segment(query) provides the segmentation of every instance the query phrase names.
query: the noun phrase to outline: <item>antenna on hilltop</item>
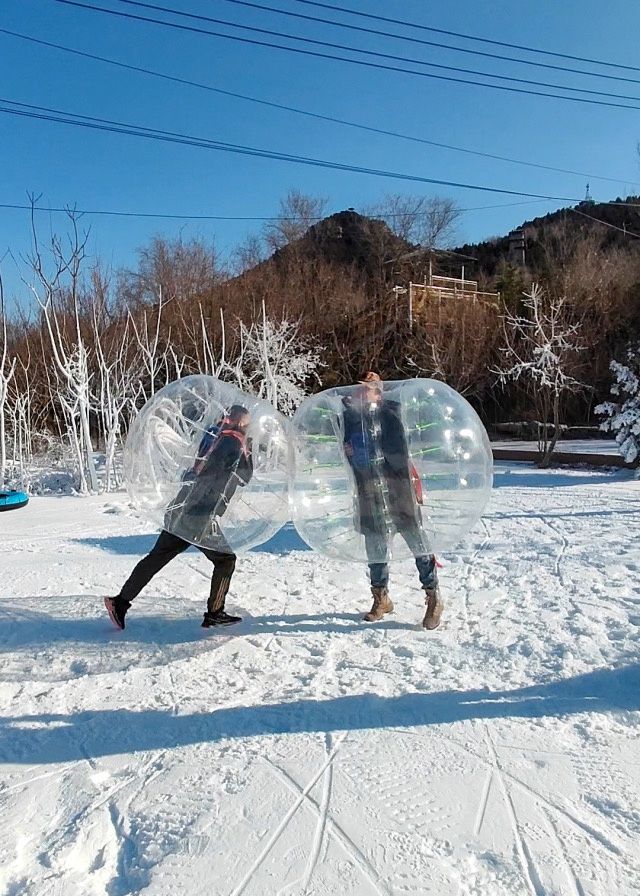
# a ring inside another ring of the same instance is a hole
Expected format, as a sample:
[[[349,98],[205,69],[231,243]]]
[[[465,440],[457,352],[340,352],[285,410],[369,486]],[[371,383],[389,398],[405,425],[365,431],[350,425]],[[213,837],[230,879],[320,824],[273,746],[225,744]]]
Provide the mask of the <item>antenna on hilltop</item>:
[[[592,196],[590,190],[590,185],[588,182],[586,185],[585,199],[578,203],[578,206],[595,206],[595,201]]]

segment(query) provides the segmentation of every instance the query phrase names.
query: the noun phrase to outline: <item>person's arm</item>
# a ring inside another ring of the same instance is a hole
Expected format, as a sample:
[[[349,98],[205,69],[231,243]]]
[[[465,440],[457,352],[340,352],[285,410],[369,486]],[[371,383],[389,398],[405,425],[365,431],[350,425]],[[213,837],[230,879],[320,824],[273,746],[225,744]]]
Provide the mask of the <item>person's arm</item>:
[[[350,424],[348,411],[343,414],[343,450],[348,462],[350,466],[353,466],[353,447],[352,440],[353,428]]]
[[[234,467],[237,462],[241,449],[234,437],[227,437],[223,435],[206,459],[199,474],[194,482],[190,504],[191,509],[206,513],[217,501],[220,493],[225,489],[228,482],[234,475]]]
[[[249,483],[253,475],[253,461],[252,454],[250,451],[241,453],[235,472],[239,480],[239,485],[243,487]]]
[[[385,459],[394,471],[409,470],[409,451],[403,424],[398,410],[394,406],[390,406],[385,409],[386,424],[384,430],[383,450]]]

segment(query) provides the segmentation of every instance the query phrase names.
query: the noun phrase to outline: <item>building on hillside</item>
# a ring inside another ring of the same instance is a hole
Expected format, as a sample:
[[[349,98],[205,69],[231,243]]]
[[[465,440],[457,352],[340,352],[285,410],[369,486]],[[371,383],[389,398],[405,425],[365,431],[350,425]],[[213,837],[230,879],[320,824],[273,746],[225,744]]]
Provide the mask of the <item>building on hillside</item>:
[[[410,325],[412,325],[415,316],[427,311],[428,308],[436,304],[441,308],[442,304],[456,305],[460,302],[475,304],[480,303],[497,308],[499,303],[500,292],[478,291],[478,281],[465,279],[463,266],[460,278],[434,275],[430,266],[429,274],[422,283],[409,282],[408,287],[395,287],[394,291],[398,301],[406,301]]]
[[[525,254],[526,244],[525,232],[522,228],[511,231],[508,235],[508,259],[510,263],[521,267],[525,267],[526,259],[526,252]]]

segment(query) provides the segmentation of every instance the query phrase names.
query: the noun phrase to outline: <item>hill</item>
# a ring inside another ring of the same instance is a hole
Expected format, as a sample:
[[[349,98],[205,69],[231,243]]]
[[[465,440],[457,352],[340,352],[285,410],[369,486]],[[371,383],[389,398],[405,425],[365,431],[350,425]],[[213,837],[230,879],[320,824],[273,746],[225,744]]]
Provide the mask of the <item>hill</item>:
[[[640,196],[629,196],[624,199],[618,198],[611,203],[582,202],[573,207],[563,208],[549,214],[525,221],[513,231],[521,231],[524,238],[525,265],[532,274],[544,273],[547,266],[545,247],[556,242],[560,234],[570,238],[571,245],[589,235],[602,251],[606,253],[616,249],[640,254],[640,240],[633,235],[640,235]],[[465,263],[474,267],[474,272],[485,277],[499,277],[501,265],[515,261],[515,254],[511,248],[509,234],[476,243],[466,243],[455,247],[453,251],[467,257]]]

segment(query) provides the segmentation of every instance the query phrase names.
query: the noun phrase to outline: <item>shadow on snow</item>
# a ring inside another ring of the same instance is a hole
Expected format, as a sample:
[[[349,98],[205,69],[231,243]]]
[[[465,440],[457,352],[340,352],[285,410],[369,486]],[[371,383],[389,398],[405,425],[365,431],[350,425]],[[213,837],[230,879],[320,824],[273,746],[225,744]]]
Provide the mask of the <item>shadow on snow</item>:
[[[121,632],[116,630],[106,618],[101,597],[90,595],[80,595],[66,598],[44,598],[40,596],[18,599],[25,602],[36,601],[37,610],[11,605],[10,624],[0,627],[0,655],[12,652],[17,648],[59,645],[108,644],[122,646],[131,644],[139,648],[142,643],[153,646],[205,641],[228,635],[239,637],[266,634],[288,635],[320,632],[342,634],[363,632],[362,613],[330,612],[315,614],[300,614],[252,616],[244,611],[243,622],[235,626],[203,630],[199,625],[205,602],[193,602],[193,615],[172,617],[159,613],[152,615],[145,613],[136,619],[136,610],[151,602],[156,609],[162,601],[170,605],[170,599],[151,597],[138,599],[127,616],[127,628]],[[69,614],[70,604],[74,600],[93,601],[102,613],[100,617],[79,617]],[[386,617],[376,625],[376,630],[408,630],[415,626]],[[54,604],[59,616],[48,612],[47,604]],[[184,604],[180,603],[180,610],[184,611]],[[0,612],[5,612],[0,603]]]
[[[371,694],[253,706],[236,706],[199,713],[176,715],[167,710],[136,710],[120,709],[89,711],[67,714],[46,713],[2,718],[0,730],[0,759],[5,762],[24,764],[55,763],[136,751],[178,747],[226,739],[288,734],[428,726],[454,723],[473,719],[561,717],[578,713],[640,710],[640,666],[632,665],[614,669],[602,669],[564,680],[506,691],[492,692],[485,689],[406,694],[392,697],[381,697]]]
[[[151,550],[157,538],[157,534],[136,534],[132,535],[93,537],[85,537],[72,539],[77,543],[95,547],[113,554],[133,556],[144,556]],[[299,551],[308,551],[312,549],[302,540],[292,523],[288,523],[265,543],[251,549],[251,552],[283,555]],[[192,546],[187,550],[197,550],[196,546]]]

